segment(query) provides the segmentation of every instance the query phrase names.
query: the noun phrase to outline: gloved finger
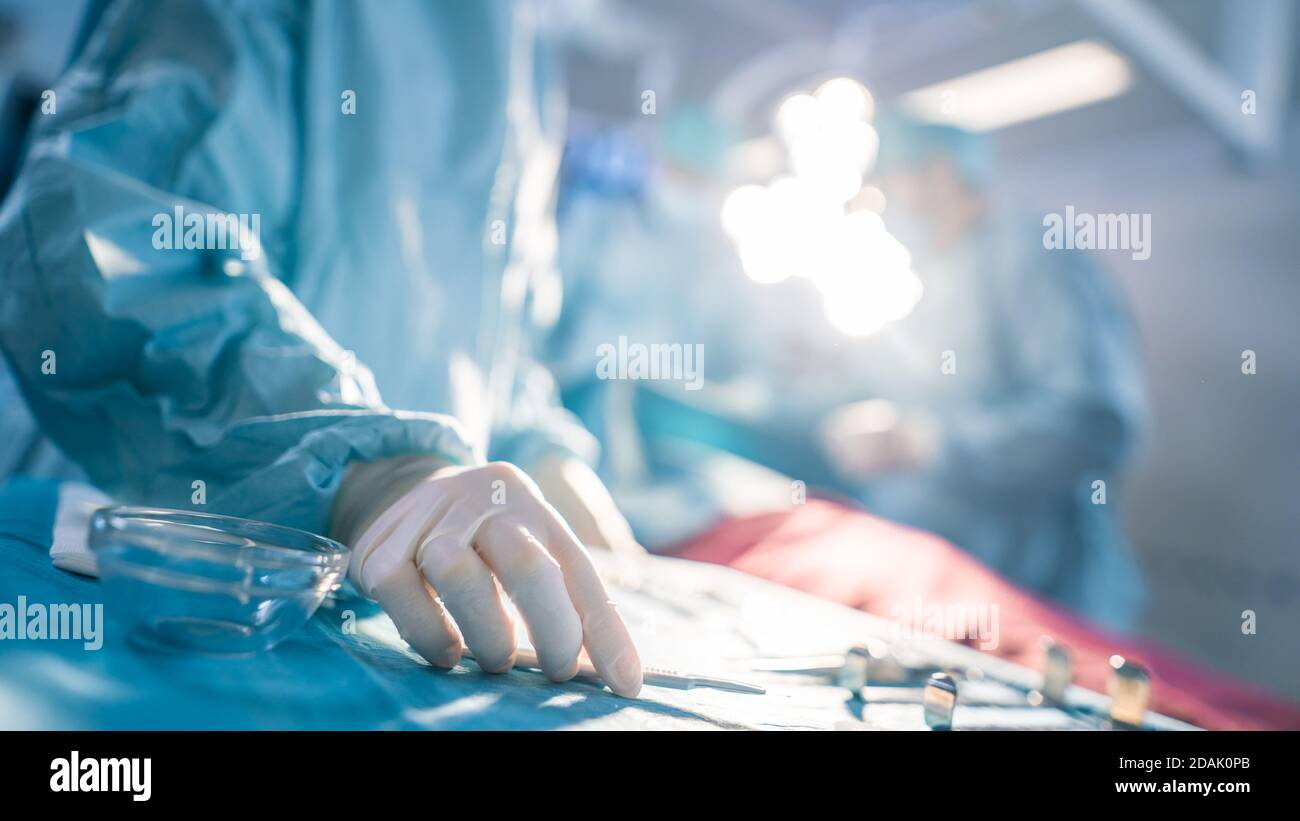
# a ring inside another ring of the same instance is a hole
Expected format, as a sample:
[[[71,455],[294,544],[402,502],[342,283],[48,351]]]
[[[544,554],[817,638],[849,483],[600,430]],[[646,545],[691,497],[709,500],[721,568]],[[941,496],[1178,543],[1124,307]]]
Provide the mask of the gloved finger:
[[[603,680],[615,693],[628,697],[636,696],[642,685],[642,667],[636,647],[624,622],[586,551],[562,520],[555,516],[549,532],[548,546],[563,572],[569,594],[581,620],[584,643],[590,658]]]
[[[562,491],[553,491],[546,499],[568,523],[575,534],[585,545],[599,547],[608,547],[600,523],[592,509],[570,493]]]
[[[390,616],[402,637],[420,655],[436,667],[450,668],[456,666],[461,656],[462,639],[459,632],[444,608],[413,564],[408,563],[406,567],[381,578],[374,584],[371,594]]]
[[[637,540],[630,525],[616,507],[612,508],[599,518],[602,545],[623,558],[633,560],[643,558],[647,555],[647,550]],[[584,538],[573,528],[575,534],[584,545],[590,546],[588,540]]]
[[[391,506],[369,526],[353,546],[353,553],[348,574],[367,596],[375,597],[370,588],[371,580],[385,577],[410,567],[415,544],[432,521],[444,515],[451,504],[450,500],[440,500],[431,507],[421,496],[411,493]]]
[[[501,600],[498,588],[489,569],[475,551],[455,536],[435,533],[426,538],[417,552],[417,563],[424,576],[435,589],[463,635],[480,668],[488,672],[505,672],[513,667],[516,649],[514,625]]]
[[[553,681],[569,680],[577,671],[583,638],[582,624],[570,598],[560,566],[537,538],[519,523],[506,516],[497,516],[480,526],[475,543],[484,560],[501,582],[525,621],[542,670]]]
[[[370,557],[381,545],[388,544],[388,540],[413,503],[408,497],[391,506],[369,524],[365,530],[350,545],[352,549],[349,561],[349,575],[366,596],[371,596],[369,586],[365,584],[364,569]]]

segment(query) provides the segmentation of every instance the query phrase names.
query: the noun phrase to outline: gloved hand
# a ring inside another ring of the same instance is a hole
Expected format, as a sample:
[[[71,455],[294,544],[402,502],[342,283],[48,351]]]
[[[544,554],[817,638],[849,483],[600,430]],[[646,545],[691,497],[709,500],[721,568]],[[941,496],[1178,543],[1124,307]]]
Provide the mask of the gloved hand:
[[[936,423],[929,415],[918,411],[904,412],[887,400],[868,400],[843,406],[828,414],[821,426],[821,441],[828,458],[843,475],[851,479],[864,479],[877,474],[924,467],[938,457],[939,431]]]
[[[540,460],[529,473],[536,481],[545,497],[563,517],[584,546],[606,548],[621,557],[634,560],[646,554],[645,548],[638,543],[630,526],[602,481],[586,463],[572,456],[552,454]]]
[[[463,640],[485,672],[505,672],[513,666],[516,650],[514,623],[500,597],[498,585],[509,595],[525,622],[544,674],[556,682],[575,675],[583,647],[606,684],[618,695],[636,696],[642,684],[641,663],[632,639],[581,543],[527,475],[510,463],[438,467],[427,473],[428,461],[394,460],[395,465],[369,464],[348,478],[337,502],[334,532],[345,538],[355,529],[365,500],[385,497],[358,487],[376,482],[377,472],[405,474],[398,491],[376,505],[381,511],[354,540],[349,577],[364,594],[379,601],[405,640],[432,665],[449,668],[459,663]],[[422,476],[411,481],[412,472],[423,472]],[[379,486],[392,488],[391,479]]]

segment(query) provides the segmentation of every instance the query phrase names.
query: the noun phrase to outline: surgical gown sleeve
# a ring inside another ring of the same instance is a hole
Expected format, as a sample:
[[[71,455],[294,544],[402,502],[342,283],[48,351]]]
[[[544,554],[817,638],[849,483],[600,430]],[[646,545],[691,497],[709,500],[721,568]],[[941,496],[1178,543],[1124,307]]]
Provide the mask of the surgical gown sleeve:
[[[1060,492],[1115,473],[1127,456],[1145,419],[1145,392],[1133,326],[1123,304],[1102,271],[1083,253],[1044,250],[1031,235],[1014,246],[1023,250],[995,267],[991,277],[1001,338],[1002,362],[1007,389],[1002,397],[940,410],[940,420],[944,431],[940,471],[964,484],[998,494]]]
[[[434,414],[396,412],[384,406],[367,369],[351,361],[281,280],[292,268],[299,157],[309,148],[300,141],[302,67],[295,9],[287,4],[126,2],[112,5],[56,90],[57,112],[36,117],[23,170],[0,215],[0,342],[23,392],[44,430],[104,488],[123,500],[241,515],[321,531],[348,462],[408,454],[433,454],[457,463],[473,458],[454,420]],[[260,245],[218,249],[208,233],[198,248],[167,248],[167,219],[181,215],[234,214],[260,220]]]
[[[596,439],[583,425],[577,416],[563,407],[556,382],[550,371],[526,353],[517,362],[507,404],[494,415],[499,422],[492,432],[491,458],[513,462],[528,471],[547,455],[572,456],[595,468],[599,455],[599,446]],[[529,349],[538,346],[545,331],[543,327],[531,326]]]

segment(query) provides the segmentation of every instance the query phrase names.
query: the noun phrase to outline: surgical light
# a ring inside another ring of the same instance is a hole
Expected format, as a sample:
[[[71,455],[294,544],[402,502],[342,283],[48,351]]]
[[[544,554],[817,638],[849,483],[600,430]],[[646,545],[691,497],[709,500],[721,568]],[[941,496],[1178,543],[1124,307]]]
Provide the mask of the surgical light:
[[[836,78],[820,85],[814,93],[797,92],[784,99],[775,113],[774,130],[785,148],[789,173],[775,177],[766,185],[745,185],[731,192],[721,208],[722,229],[732,238],[746,276],[757,283],[774,284],[796,276],[808,277],[821,294],[827,320],[844,334],[867,334],[909,314],[921,296],[921,282],[911,270],[911,255],[887,230],[878,213],[855,204],[862,193],[862,176],[873,164],[879,138],[869,122],[875,107],[865,87],[850,78]]]
[[[874,101],[865,87],[851,78],[841,77],[826,82],[817,89],[813,96],[830,110],[846,119],[870,122],[874,115]]]

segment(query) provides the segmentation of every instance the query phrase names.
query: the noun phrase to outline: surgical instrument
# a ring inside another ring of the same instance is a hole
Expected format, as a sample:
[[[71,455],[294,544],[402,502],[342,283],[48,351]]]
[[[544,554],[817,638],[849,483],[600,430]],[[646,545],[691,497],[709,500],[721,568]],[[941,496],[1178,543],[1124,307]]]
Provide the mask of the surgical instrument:
[[[687,673],[656,667],[643,667],[643,681],[644,685],[683,690],[703,688],[750,694],[765,694],[766,690],[759,686],[735,680]],[[523,669],[540,670],[541,666],[534,650],[530,648],[520,648],[517,652],[514,667]],[[579,669],[575,678],[595,683],[603,683],[590,660],[583,656],[579,662]],[[470,650],[465,647],[462,654],[468,658],[475,658]]]

